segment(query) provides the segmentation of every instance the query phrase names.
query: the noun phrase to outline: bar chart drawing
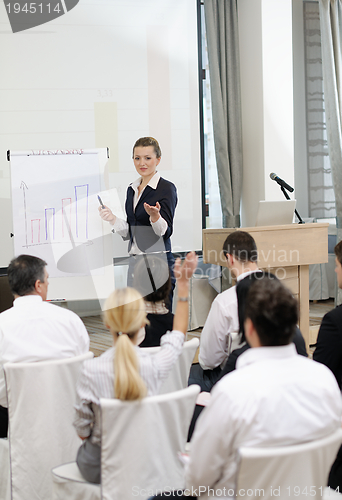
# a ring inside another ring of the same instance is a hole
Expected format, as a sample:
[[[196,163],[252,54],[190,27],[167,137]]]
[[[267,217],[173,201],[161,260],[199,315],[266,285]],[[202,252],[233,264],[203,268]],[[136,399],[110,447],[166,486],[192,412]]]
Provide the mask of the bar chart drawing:
[[[72,186],[75,193],[74,201],[72,198],[62,198],[60,201],[60,207],[57,207],[57,210],[61,209],[61,234],[63,238],[69,234],[65,229],[66,219],[68,222],[68,226],[70,229],[72,222],[72,209],[74,204],[75,233],[77,238],[84,236],[88,241],[89,196],[89,184]],[[56,240],[56,207],[43,208],[44,215],[45,241],[52,240]],[[41,232],[40,219],[31,219],[31,231],[32,235],[31,240],[31,244],[37,244],[41,243]],[[27,223],[26,196],[25,190],[23,190],[25,218],[25,226]],[[29,247],[26,234],[25,239],[25,247]],[[37,222],[37,226],[33,231],[33,221]],[[22,182],[26,187],[28,190],[26,183]],[[35,233],[35,238],[33,233]]]
[[[99,216],[97,196],[101,191],[101,186],[103,182],[99,161],[98,154],[75,154],[71,155],[39,156],[12,156],[11,165],[14,245],[16,254],[28,253],[40,257],[49,263],[49,274],[54,277],[63,276],[63,272],[58,269],[57,263],[61,256],[76,247],[82,245],[88,248],[92,245],[92,241],[103,236],[102,220]],[[99,253],[99,262],[103,257]]]
[[[33,245],[47,244],[45,242],[58,242],[58,237],[63,238],[70,238],[70,230],[75,233],[73,238],[77,239],[85,240],[89,243],[89,233],[88,229],[89,211],[89,184],[77,185],[70,187],[74,193],[74,197],[62,198],[58,200],[55,207],[41,207],[41,217],[29,218],[31,235],[30,242],[28,241],[27,228],[28,215],[33,215],[28,212],[27,201],[30,201],[30,195],[26,194],[28,187],[26,182],[22,181],[20,186],[25,186],[22,190],[23,200],[25,235],[25,243],[23,247],[27,248]],[[44,219],[44,230],[41,223]],[[44,237],[42,237],[41,231],[44,231]],[[56,219],[57,218],[58,225],[56,228]]]

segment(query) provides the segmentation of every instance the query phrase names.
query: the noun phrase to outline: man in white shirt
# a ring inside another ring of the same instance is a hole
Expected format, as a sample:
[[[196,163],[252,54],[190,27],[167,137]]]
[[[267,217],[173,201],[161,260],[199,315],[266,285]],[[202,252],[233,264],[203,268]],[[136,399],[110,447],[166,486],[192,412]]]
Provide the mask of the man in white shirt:
[[[199,361],[199,365],[193,365],[190,372],[189,381],[189,385],[193,384],[197,384],[201,386],[202,391],[210,391],[212,387],[219,377],[231,350],[232,334],[239,332],[239,326],[237,302],[236,287],[234,286],[218,295],[213,302],[201,334],[200,342]],[[255,241],[251,235],[244,231],[233,231],[226,239],[223,246],[223,252],[227,261],[227,265],[230,270],[232,277],[238,281],[258,270],[257,259],[257,249]]]
[[[72,357],[89,351],[89,336],[81,319],[73,312],[46,302],[48,287],[48,274],[46,268],[46,262],[37,257],[26,255],[21,255],[12,260],[8,268],[8,276],[9,284],[15,299],[13,307],[0,314],[0,437],[6,437],[8,424],[7,401],[4,376],[2,367],[5,362],[31,362]]]
[[[186,487],[190,494],[206,499],[235,498],[238,447],[269,447],[296,444],[323,438],[338,429],[341,424],[342,405],[341,394],[333,374],[327,367],[297,354],[291,341],[298,318],[297,303],[288,289],[277,280],[263,279],[252,284],[247,296],[244,325],[246,338],[251,348],[238,358],[236,370],[223,378],[213,389],[211,401],[198,420],[191,443],[191,451],[186,473]]]

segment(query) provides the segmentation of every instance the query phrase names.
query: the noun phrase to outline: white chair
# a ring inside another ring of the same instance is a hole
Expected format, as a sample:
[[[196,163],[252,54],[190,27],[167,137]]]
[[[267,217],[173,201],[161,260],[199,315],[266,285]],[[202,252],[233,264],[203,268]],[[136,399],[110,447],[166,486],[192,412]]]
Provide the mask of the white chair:
[[[237,479],[236,500],[251,498],[262,498],[262,500],[287,499],[295,498],[300,500],[309,499],[321,499],[328,480],[328,475],[342,441],[342,429],[339,429],[332,434],[324,438],[303,444],[271,448],[240,448],[239,453],[241,460]],[[248,489],[254,495],[248,495]]]
[[[199,338],[194,338],[185,342],[184,342],[182,351],[174,366],[172,368],[167,378],[163,383],[159,392],[159,394],[165,394],[183,389],[187,387],[188,383],[189,374],[192,362],[196,353],[196,351],[199,345]],[[155,347],[151,347],[143,348],[144,352],[148,352],[152,354],[158,352],[160,349],[160,345]]]
[[[0,441],[0,500],[11,500],[10,475],[10,468],[9,447],[9,443],[8,439],[1,438]]]
[[[190,422],[199,390],[199,386],[190,386],[183,390],[167,394],[144,398],[142,401],[122,401],[115,399],[101,399],[102,440],[101,457],[101,487],[85,482],[79,472],[76,463],[62,465],[53,469],[54,493],[54,500],[111,500],[128,500],[132,499],[145,500],[157,492],[164,491],[166,487],[178,489],[184,487],[184,469],[177,456],[177,451],[184,451]]]
[[[57,360],[27,363],[5,363],[4,368],[8,403],[9,421],[9,439],[0,439],[0,458],[5,459],[5,450],[9,443],[11,500],[49,500],[52,496],[52,487],[51,468],[63,461],[74,459],[81,441],[72,425],[74,417],[74,406],[76,399],[76,383],[84,360],[92,357],[93,353],[89,352],[76,357]],[[1,489],[6,490],[7,486],[2,484]]]

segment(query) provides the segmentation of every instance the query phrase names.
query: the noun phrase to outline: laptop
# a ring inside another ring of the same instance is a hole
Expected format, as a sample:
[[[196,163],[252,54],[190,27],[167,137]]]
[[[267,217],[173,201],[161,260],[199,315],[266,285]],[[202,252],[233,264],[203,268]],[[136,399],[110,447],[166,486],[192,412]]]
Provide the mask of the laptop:
[[[296,200],[283,200],[281,201],[259,201],[258,212],[257,210],[256,226],[266,226],[277,225],[292,224],[294,216],[294,212],[296,205]]]

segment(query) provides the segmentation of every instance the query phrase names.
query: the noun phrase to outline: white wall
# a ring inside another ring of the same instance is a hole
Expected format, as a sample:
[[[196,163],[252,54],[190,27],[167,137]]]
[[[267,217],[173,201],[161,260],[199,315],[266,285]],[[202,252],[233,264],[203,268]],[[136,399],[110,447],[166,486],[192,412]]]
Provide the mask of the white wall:
[[[243,147],[243,177],[242,200],[242,226],[248,226],[255,210],[256,205],[260,199],[264,199],[265,194],[264,181],[264,153],[263,140],[264,136],[263,117],[263,86],[262,63],[262,23],[261,0],[238,0],[238,7],[239,38],[241,83],[242,117]]]
[[[10,165],[6,158],[6,151],[110,148],[110,157],[105,170],[103,190],[116,189],[120,203],[123,208],[127,185],[137,177],[131,157],[133,144],[138,137],[149,135],[158,137],[164,155],[159,168],[162,176],[176,184],[179,197],[172,240],[174,251],[200,249],[202,232],[198,80],[197,11],[196,0],[96,0],[80,1],[70,12],[50,22],[13,35],[4,4],[0,3],[0,61],[3,69],[0,82],[0,110],[2,119],[0,123],[0,267],[7,266],[14,253],[13,242],[8,235],[13,232],[11,194]],[[65,297],[70,300],[96,297],[93,276],[86,276],[81,285],[72,277],[54,278],[63,291],[53,294],[54,288],[50,279],[49,298]],[[109,251],[117,257],[121,249],[113,235]],[[97,306],[96,301],[88,301],[82,312],[93,312]],[[47,169],[44,178],[47,185],[51,185],[52,174]],[[30,177],[32,185],[43,179]]]

